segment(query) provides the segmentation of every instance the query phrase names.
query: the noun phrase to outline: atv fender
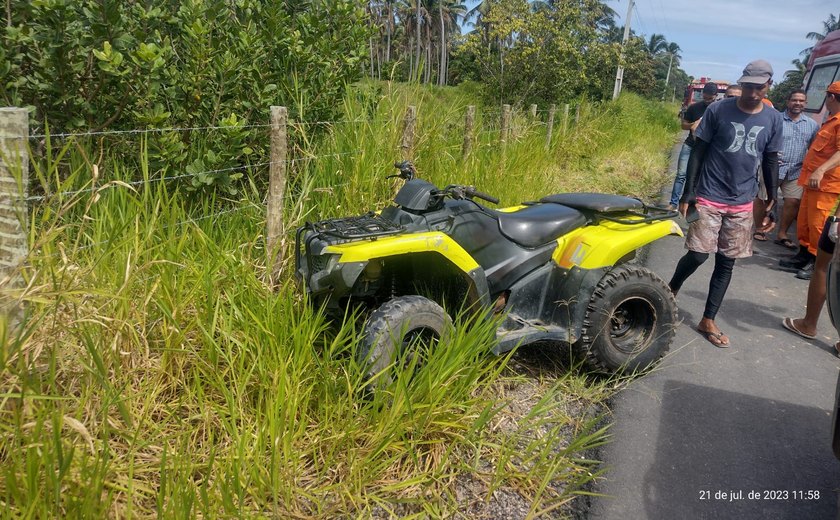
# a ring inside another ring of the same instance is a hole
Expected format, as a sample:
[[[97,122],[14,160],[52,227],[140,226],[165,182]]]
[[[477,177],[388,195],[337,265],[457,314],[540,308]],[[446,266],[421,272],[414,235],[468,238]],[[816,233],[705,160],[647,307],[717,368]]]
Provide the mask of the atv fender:
[[[604,220],[597,225],[581,228],[558,239],[558,246],[552,258],[561,268],[570,269],[577,267],[591,270],[612,267],[627,257],[633,255],[637,249],[668,235],[684,236],[678,224],[671,220],[666,220],[630,225]]]
[[[469,285],[469,293],[472,301],[479,303],[483,308],[490,305],[489,289],[484,271],[475,260],[456,242],[446,234],[438,232],[427,232],[388,237],[375,240],[330,245],[323,249],[325,253],[338,255],[338,265],[361,265],[363,269],[352,269],[353,276],[358,277],[370,260],[419,253],[437,253],[464,274],[464,279]],[[344,283],[352,287],[352,281],[345,276]]]

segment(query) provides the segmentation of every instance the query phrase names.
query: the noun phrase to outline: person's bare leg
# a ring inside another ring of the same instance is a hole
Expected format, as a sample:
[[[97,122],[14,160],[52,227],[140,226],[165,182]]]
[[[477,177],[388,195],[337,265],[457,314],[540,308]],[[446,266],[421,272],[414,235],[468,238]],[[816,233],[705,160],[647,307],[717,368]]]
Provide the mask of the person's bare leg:
[[[784,198],[779,228],[777,232],[777,239],[782,240],[789,238],[787,235],[788,230],[792,224],[798,213],[800,200],[799,198]]]
[[[794,319],[793,323],[796,329],[806,334],[812,335],[816,334],[818,321],[826,298],[826,280],[828,268],[832,255],[818,248],[814,270],[809,285],[806,301],[806,313],[804,318],[800,319]]]

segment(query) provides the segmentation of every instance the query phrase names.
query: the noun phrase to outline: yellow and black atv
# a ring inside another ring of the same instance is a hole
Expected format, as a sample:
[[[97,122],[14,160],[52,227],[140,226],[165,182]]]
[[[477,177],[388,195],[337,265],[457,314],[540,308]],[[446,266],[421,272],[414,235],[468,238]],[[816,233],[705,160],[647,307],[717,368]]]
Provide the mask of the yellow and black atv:
[[[395,204],[378,213],[309,223],[296,230],[296,274],[314,303],[340,318],[349,307],[366,309],[365,335],[359,354],[371,377],[380,374],[420,339],[426,345],[445,339],[453,321],[443,307],[481,309],[504,314],[494,351],[499,354],[520,345],[542,341],[573,344],[594,369],[607,372],[643,369],[663,356],[670,347],[677,315],[675,300],[667,284],[647,269],[631,262],[640,247],[668,235],[683,235],[672,211],[646,205],[639,200],[622,196],[588,193],[558,194],[497,211],[476,203],[475,198],[498,204],[498,200],[469,186],[451,185],[442,189],[415,177],[414,167],[407,161],[396,165],[405,183],[395,196]]]

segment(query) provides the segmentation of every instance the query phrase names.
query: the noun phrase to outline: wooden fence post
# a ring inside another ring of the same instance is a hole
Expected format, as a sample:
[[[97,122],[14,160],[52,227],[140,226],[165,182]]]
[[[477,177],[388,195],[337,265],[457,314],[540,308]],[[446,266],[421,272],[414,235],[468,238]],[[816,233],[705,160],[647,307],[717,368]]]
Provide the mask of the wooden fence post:
[[[501,126],[500,133],[500,142],[503,149],[506,147],[508,138],[510,133],[511,113],[511,105],[505,103],[502,108]]]
[[[564,136],[566,134],[568,130],[569,116],[569,111],[570,107],[568,103],[564,104],[563,120],[562,127]]]
[[[416,106],[408,106],[405,116],[403,128],[403,132],[401,142],[401,151],[402,159],[407,160],[413,159],[414,146],[415,142],[416,112]]]
[[[269,194],[267,202],[267,215],[266,248],[268,255],[269,284],[273,288],[279,276],[285,248],[283,214],[284,198],[287,170],[287,134],[288,112],[286,107],[276,106],[270,106],[270,157],[269,180]]]
[[[529,111],[532,119],[536,119],[537,113],[537,104],[532,104]]]
[[[472,147],[473,135],[474,129],[475,107],[474,105],[468,105],[465,116],[464,133],[464,137],[462,149],[462,159],[466,159],[470,154]]]
[[[551,104],[548,117],[546,139],[545,148],[547,151],[550,147],[552,139],[553,129],[555,117],[556,108],[556,104]]]
[[[28,194],[28,176],[29,162],[27,142],[29,136],[28,111],[22,108],[0,108],[0,330],[16,328],[23,314],[20,298],[13,293],[23,287],[23,280],[20,270],[21,265],[28,253],[27,231],[27,211],[26,198]]]
[[[578,103],[575,108],[575,125],[576,127],[579,123],[580,117],[580,104]]]

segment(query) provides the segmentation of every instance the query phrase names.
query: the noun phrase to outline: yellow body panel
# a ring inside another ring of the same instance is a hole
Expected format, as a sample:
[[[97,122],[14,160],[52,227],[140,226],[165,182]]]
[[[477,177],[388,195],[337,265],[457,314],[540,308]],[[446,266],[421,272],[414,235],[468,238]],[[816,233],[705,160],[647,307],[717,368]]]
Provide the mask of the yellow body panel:
[[[497,211],[505,213],[511,213],[525,208],[529,206],[521,205],[516,205],[518,206],[513,206],[502,208],[497,209]]]
[[[587,269],[594,269],[613,265],[628,253],[636,249],[667,235],[684,236],[680,228],[673,220],[664,220],[651,223],[632,225],[603,221],[596,226],[589,226],[578,229],[558,239],[558,247],[553,256],[553,260],[561,267],[568,269],[575,266]]]
[[[439,232],[427,232],[423,233],[409,234],[382,238],[375,240],[328,246],[324,252],[341,255],[339,261],[344,263],[351,262],[367,261],[371,259],[418,252],[437,252],[449,260],[463,271],[467,273],[479,267],[475,260],[457,243],[448,236]]]

